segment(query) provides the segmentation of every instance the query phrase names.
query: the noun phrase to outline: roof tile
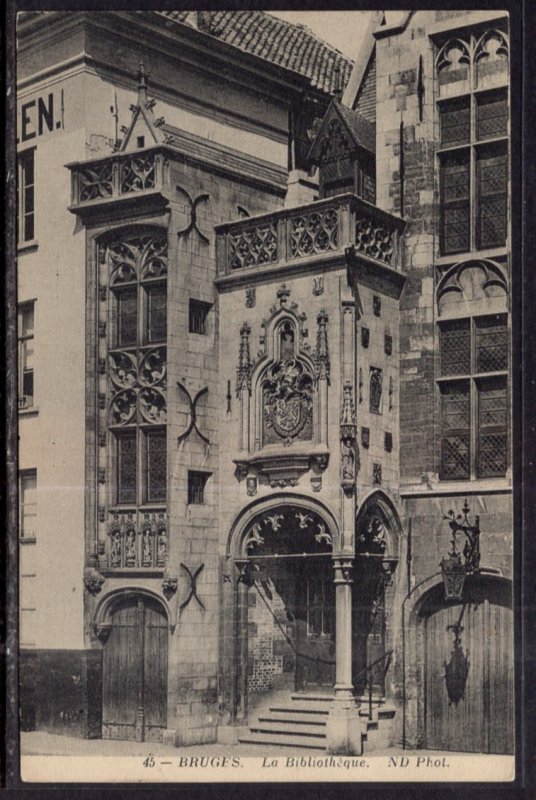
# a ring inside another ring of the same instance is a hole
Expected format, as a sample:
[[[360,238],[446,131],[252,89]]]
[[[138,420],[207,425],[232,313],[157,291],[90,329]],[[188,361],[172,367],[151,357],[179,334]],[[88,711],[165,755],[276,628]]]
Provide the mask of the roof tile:
[[[352,62],[336,49],[315,36],[305,25],[293,24],[262,11],[214,11],[211,17],[213,28],[212,34],[221,40],[242,50],[299,74],[308,79],[312,87],[332,95],[336,87],[337,77],[336,66],[340,68],[340,83],[343,90],[348,80],[353,66]],[[154,12],[178,23],[193,25],[192,12],[180,11],[160,11]]]

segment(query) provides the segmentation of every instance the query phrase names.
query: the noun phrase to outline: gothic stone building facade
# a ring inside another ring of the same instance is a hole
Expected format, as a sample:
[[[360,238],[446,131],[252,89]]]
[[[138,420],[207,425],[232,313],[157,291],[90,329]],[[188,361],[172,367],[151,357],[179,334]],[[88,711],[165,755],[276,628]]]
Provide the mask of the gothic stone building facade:
[[[508,19],[498,12],[408,12],[396,27],[372,19],[353,64],[306,31],[259,12],[63,13],[24,15],[19,22],[18,233],[20,500],[20,671],[22,726],[83,736],[193,744],[205,742],[267,742],[354,753],[391,745],[488,752],[513,751],[512,528],[509,421]],[[445,566],[466,580],[460,597],[447,599],[439,563],[449,554],[451,536],[459,546]],[[464,500],[480,523],[480,545],[462,531]]]

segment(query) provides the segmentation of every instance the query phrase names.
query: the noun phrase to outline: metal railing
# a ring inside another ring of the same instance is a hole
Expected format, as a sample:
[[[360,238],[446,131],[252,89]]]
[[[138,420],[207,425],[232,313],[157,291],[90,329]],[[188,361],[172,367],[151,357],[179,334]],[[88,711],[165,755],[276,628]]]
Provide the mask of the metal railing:
[[[367,678],[366,683],[366,689],[368,696],[368,719],[372,721],[372,706],[373,682],[372,678],[373,672],[373,668],[385,661],[385,664],[381,678],[383,683],[391,662],[393,650],[391,650],[386,652],[376,660],[370,663],[353,677],[352,682],[354,687],[355,687],[359,678],[366,674]]]

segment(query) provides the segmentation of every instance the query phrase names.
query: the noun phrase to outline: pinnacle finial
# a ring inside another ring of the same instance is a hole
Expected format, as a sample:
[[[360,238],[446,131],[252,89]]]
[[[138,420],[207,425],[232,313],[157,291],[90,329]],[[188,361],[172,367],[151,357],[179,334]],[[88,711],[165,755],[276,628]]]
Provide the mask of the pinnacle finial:
[[[137,76],[138,84],[138,99],[139,103],[147,103],[147,97],[148,75],[146,71],[145,66],[143,61],[139,61],[139,68]]]
[[[334,78],[335,82],[334,91],[334,96],[337,101],[340,102],[342,98],[341,73],[339,64],[336,64],[334,68]]]

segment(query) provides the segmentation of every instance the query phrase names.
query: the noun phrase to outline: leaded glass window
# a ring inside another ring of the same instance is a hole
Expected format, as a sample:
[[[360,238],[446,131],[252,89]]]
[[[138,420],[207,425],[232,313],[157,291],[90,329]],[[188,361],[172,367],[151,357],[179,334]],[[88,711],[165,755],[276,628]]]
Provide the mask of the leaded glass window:
[[[117,498],[117,504],[135,504],[137,499],[137,462],[136,431],[129,431],[117,435],[117,474],[116,478]]]
[[[110,546],[109,563],[113,566],[161,566],[166,546],[165,504],[167,495],[166,444],[167,392],[167,234],[154,229],[107,241],[99,255],[99,313],[99,338],[107,341],[107,359],[99,358],[99,439],[99,482],[106,484]],[[109,444],[105,469],[101,455]]]
[[[441,201],[440,218],[440,250],[442,255],[504,247],[507,239],[508,145],[508,36],[500,27],[450,38],[438,44],[436,67],[439,93],[438,110],[440,133],[439,160]]]
[[[153,502],[160,503],[165,502],[166,498],[166,480],[167,476],[166,463],[167,454],[166,439],[166,429],[155,431],[148,431],[146,435],[146,458],[145,465],[146,487],[146,499],[149,503]]]
[[[506,152],[483,150],[477,154],[477,204],[478,208],[477,227],[477,240],[479,248],[487,248],[504,245],[506,238],[506,214],[507,206],[508,168]]]
[[[482,382],[478,388],[478,477],[494,477],[504,475],[506,468],[507,438],[507,393],[506,378]]]
[[[469,373],[471,367],[470,324],[470,320],[457,320],[452,322],[442,325],[440,331],[440,345],[441,375],[465,374]]]
[[[451,480],[475,478],[501,477],[506,474],[508,457],[507,396],[508,345],[507,314],[500,314],[443,322],[440,327],[440,371],[439,386],[441,398],[441,478]]]

